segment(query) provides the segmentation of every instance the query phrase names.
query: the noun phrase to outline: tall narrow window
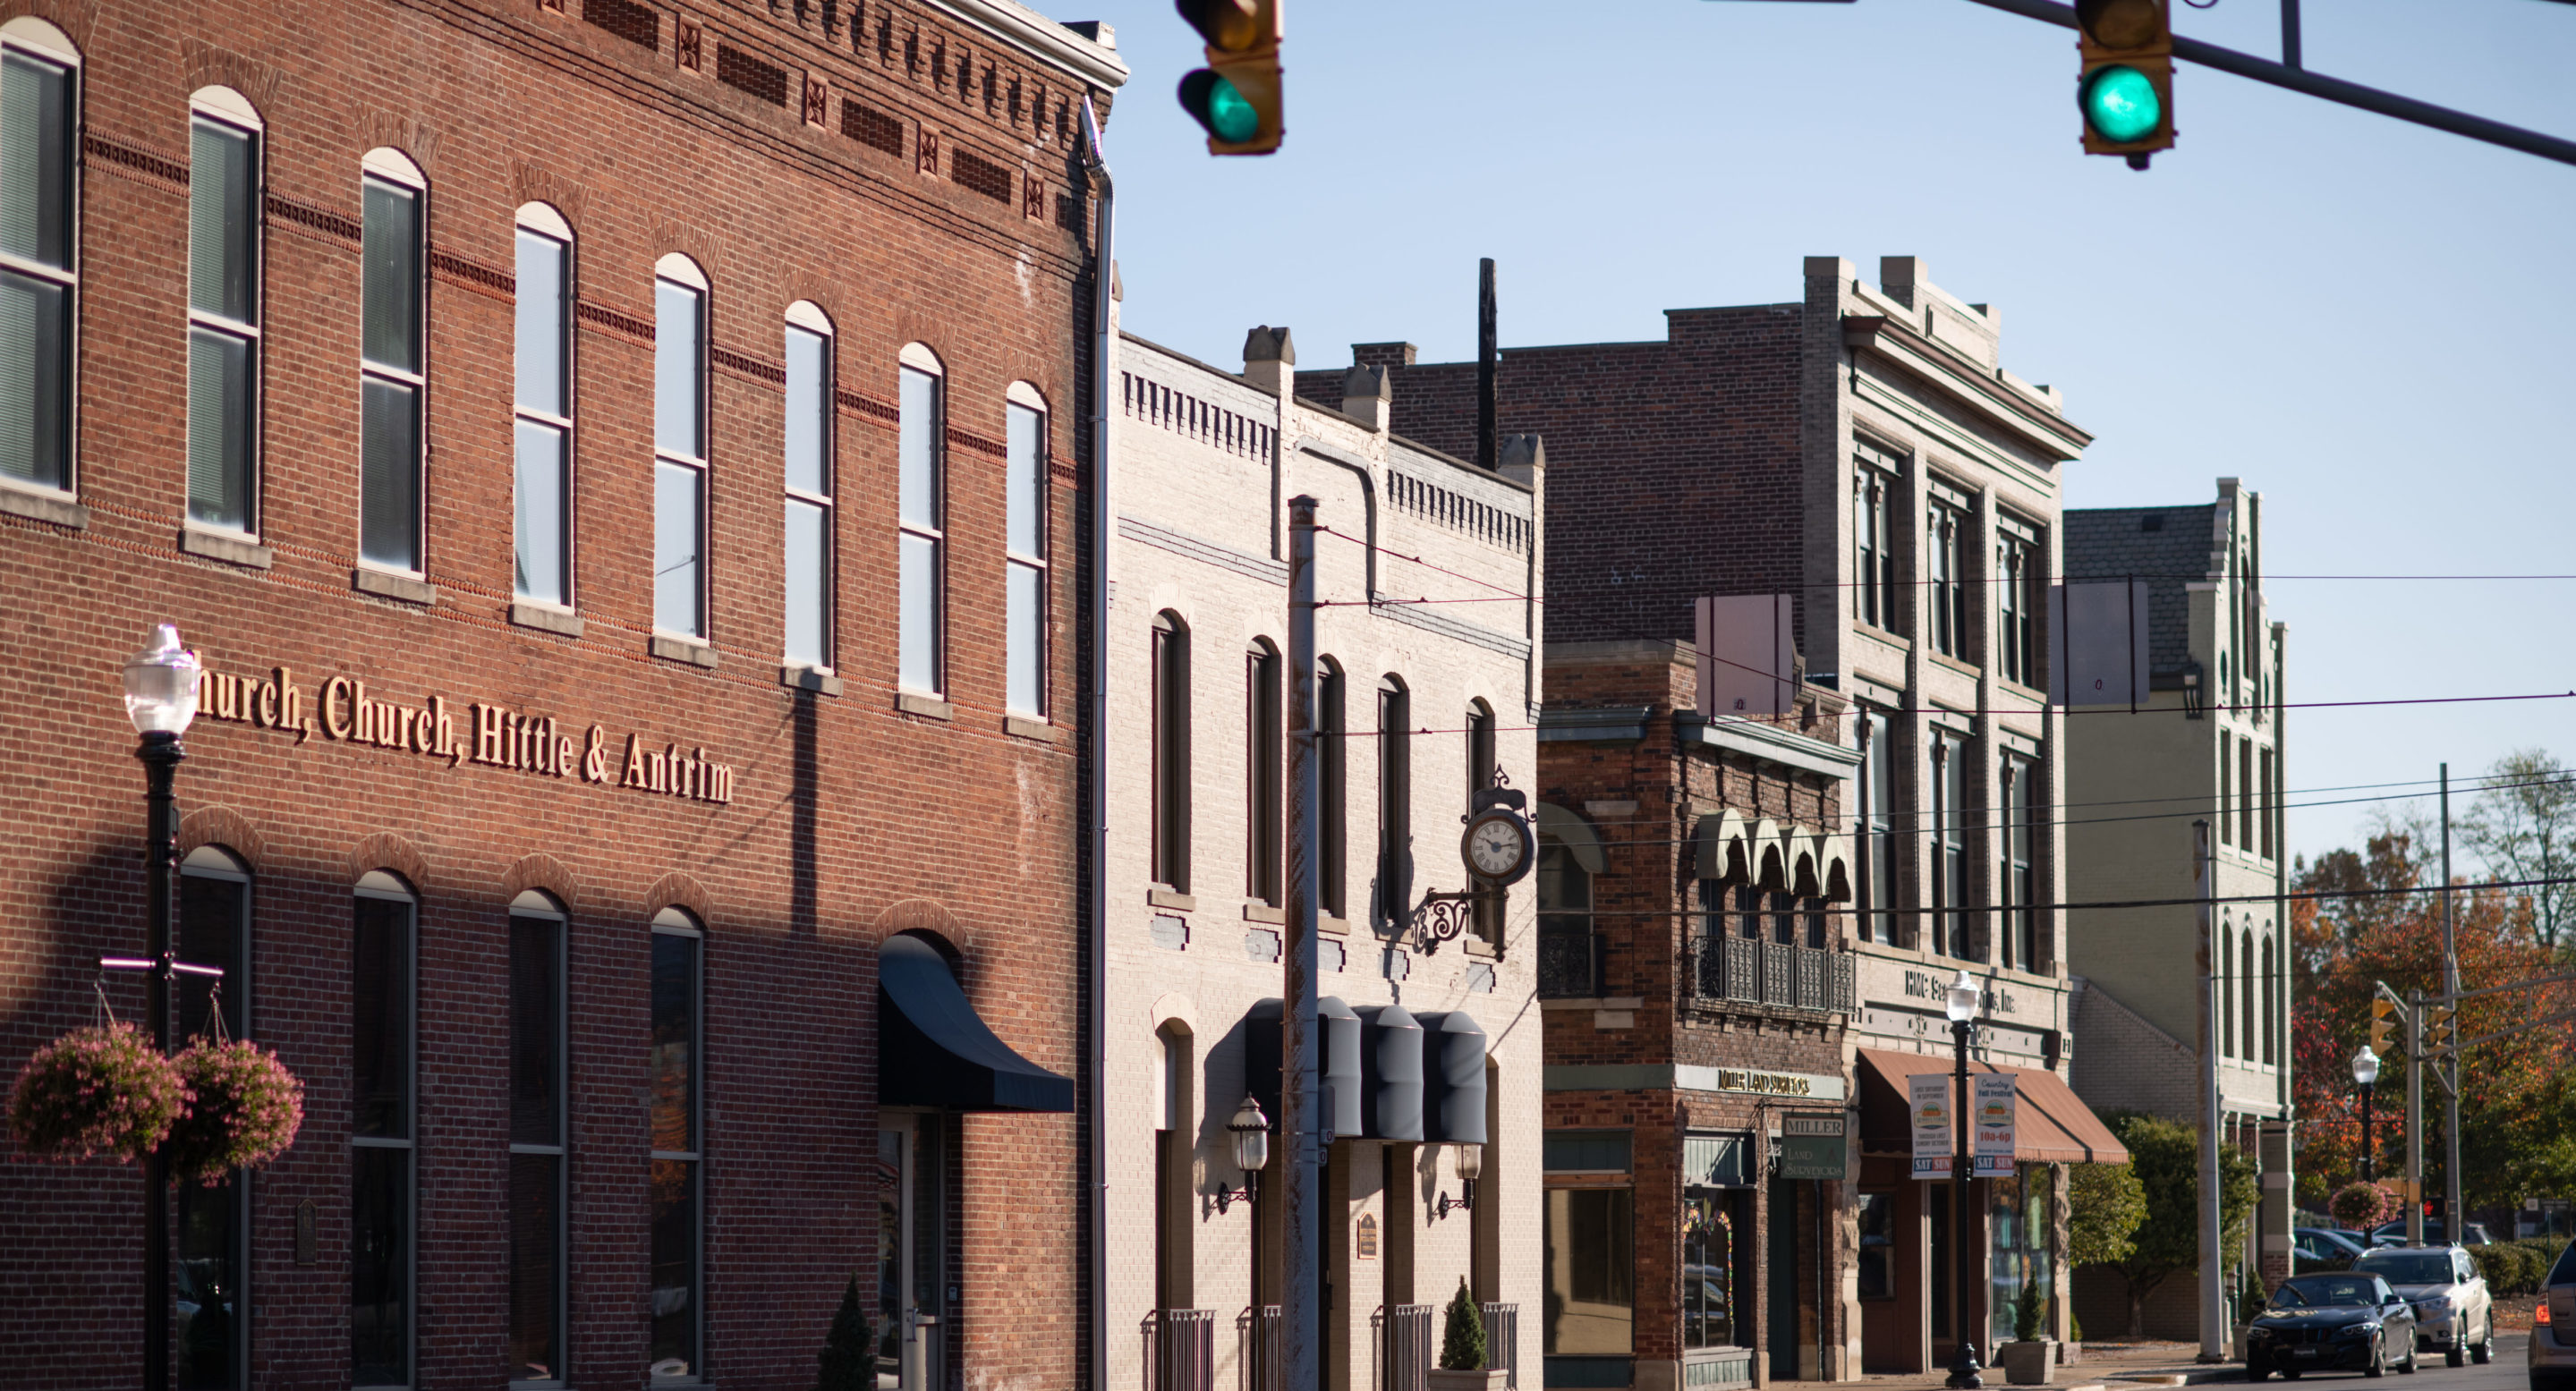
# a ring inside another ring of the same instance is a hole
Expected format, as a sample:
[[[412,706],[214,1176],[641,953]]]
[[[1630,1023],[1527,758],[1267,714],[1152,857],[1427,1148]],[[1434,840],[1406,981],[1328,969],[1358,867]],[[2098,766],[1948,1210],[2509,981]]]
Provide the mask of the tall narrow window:
[[[531,203],[520,210],[516,240],[514,435],[514,592],[518,598],[567,607],[572,603],[571,526],[572,393],[571,348],[571,241],[569,228],[552,207]]]
[[[2258,798],[2255,780],[2254,746],[2249,738],[2237,741],[2238,831],[2237,844],[2250,853],[2256,846],[2255,822]]]
[[[705,555],[707,446],[705,377],[707,288],[703,274],[686,257],[662,257],[656,280],[655,416],[655,628],[672,635],[703,641],[707,636]]]
[[[2217,830],[2221,845],[2233,844],[2234,817],[2233,813],[2231,737],[2224,729],[2217,732],[2218,750],[2218,764]]]
[[[1191,784],[1190,767],[1190,677],[1189,632],[1178,616],[1167,611],[1156,618],[1152,634],[1153,873],[1156,882],[1184,894],[1189,890]]]
[[[1893,834],[1896,753],[1886,713],[1865,707],[1860,710],[1865,763],[1860,789],[1863,800],[1861,828],[1863,838],[1860,932],[1862,941],[1895,941],[1894,918],[1886,912],[1897,905],[1895,838]]]
[[[1378,696],[1379,826],[1377,863],[1378,919],[1382,924],[1400,924],[1408,920],[1410,904],[1411,828],[1410,765],[1411,725],[1409,692],[1399,678],[1389,676],[1382,681]]]
[[[701,1179],[701,931],[696,921],[678,909],[665,909],[653,920],[651,938],[649,1089],[649,1211],[651,1278],[648,1366],[654,1379],[693,1379],[701,1374],[701,1241],[703,1193]]]
[[[249,1285],[248,1186],[240,1170],[212,1183],[175,1186],[178,1360],[176,1384],[180,1391],[244,1391],[248,1386]],[[181,961],[223,970],[221,977],[180,976],[176,991],[178,1036],[187,1040],[220,1032],[233,1039],[249,1039],[250,881],[242,864],[224,850],[209,845],[189,852],[182,866],[177,948]]]
[[[2039,685],[2035,645],[2038,631],[2035,597],[2039,570],[2036,532],[2025,524],[2007,516],[2000,518],[1995,580],[1997,634],[2001,676],[2026,686]]]
[[[1281,659],[1268,642],[1258,642],[1246,654],[1245,750],[1246,897],[1275,907],[1282,903],[1283,805]]]
[[[1967,752],[1964,740],[1946,732],[1937,732],[1933,749],[1934,807],[1934,907],[1944,910],[1937,915],[1936,940],[1952,958],[1969,959],[1972,940],[1968,915],[1961,910],[1966,904],[1967,855],[1964,786],[1967,774]]]
[[[2281,997],[2282,986],[2279,982],[2275,939],[2267,932],[2263,940],[2259,985],[2261,1037],[2261,1062],[2268,1067],[2278,1063],[2278,1030],[2277,1003]]]
[[[1495,713],[1481,699],[1472,703],[1466,713],[1464,758],[1466,778],[1467,810],[1472,813],[1479,793],[1494,786],[1498,767]],[[1479,895],[1472,904],[1474,931],[1484,940],[1499,947],[1502,937],[1505,901],[1501,890]],[[1471,879],[1467,887],[1482,888]]]
[[[833,341],[828,320],[809,302],[790,305],[785,333],[785,382],[783,575],[784,659],[788,664],[823,669],[831,668],[834,463],[832,450],[834,413]]]
[[[189,520],[246,534],[256,529],[256,412],[259,344],[258,137],[255,127],[236,122],[249,108],[228,90],[212,89],[199,94],[200,109],[191,126],[189,399],[187,416]],[[214,97],[234,120],[221,119],[203,108]]]
[[[407,887],[382,871],[365,874],[354,891],[352,1022],[352,1205],[350,1222],[351,1380],[355,1386],[409,1386],[413,1380],[415,1231],[414,948],[417,907]]]
[[[2274,858],[2277,817],[2279,808],[2276,759],[2274,750],[2268,747],[2260,750],[2260,769],[2258,785],[2263,803],[2259,813],[2260,855],[2267,860]]]
[[[19,21],[0,40],[0,480],[70,491],[74,300],[77,292],[76,180],[76,69],[68,43],[41,21]]]
[[[1193,1307],[1193,1235],[1197,1222],[1197,1197],[1193,1183],[1196,1119],[1192,1088],[1193,1036],[1177,1020],[1156,1031],[1158,1104],[1155,1111],[1154,1156],[1154,1263],[1156,1308],[1164,1310],[1184,1310]]]
[[[2240,1017],[2240,1058],[2249,1063],[2254,1062],[2259,1052],[2256,1039],[2257,1021],[2257,984],[2255,970],[2255,939],[2252,929],[2248,926],[2239,937],[2238,960],[2240,964],[2238,991],[2238,1010]]]
[[[899,512],[899,682],[904,687],[928,693],[944,690],[944,418],[941,377],[914,359],[928,360],[927,352],[916,345],[905,350],[906,362],[900,371]]]
[[[509,1251],[509,1375],[513,1382],[562,1386],[565,1382],[566,1002],[566,919],[558,903],[532,890],[513,902],[509,919],[510,1135],[508,1165]]]
[[[1033,389],[1015,383],[1007,410],[1006,477],[1007,702],[1011,710],[1043,718],[1048,710],[1046,677],[1049,573],[1049,488],[1047,418]]]
[[[2238,1049],[2234,997],[2234,982],[2237,975],[2236,938],[2232,927],[2223,921],[2220,928],[2221,960],[2216,990],[2217,1005],[2220,1012],[2219,1024],[2221,1057],[2236,1057]]]
[[[1929,508],[1926,533],[1927,591],[1931,609],[1928,628],[1936,652],[1956,658],[1964,654],[1966,635],[1966,601],[1963,556],[1967,519],[1962,509],[1937,500]]]
[[[2032,857],[2033,795],[2035,765],[2029,759],[2007,754],[2001,764],[1998,837],[2001,854],[1999,867],[2003,965],[2027,971],[2041,970],[2038,949],[2036,910],[2038,895]]]
[[[423,192],[416,169],[401,155],[382,149],[368,153],[362,184],[362,391],[360,556],[368,564],[416,574],[422,567],[422,510],[421,463],[424,378],[422,342]]]
[[[1894,480],[1880,470],[1865,463],[1854,471],[1855,607],[1859,620],[1893,632],[1898,622],[1895,588],[1896,566],[1889,523],[1890,505],[1894,492]]]
[[[1347,918],[1347,854],[1348,845],[1346,677],[1338,665],[1327,659],[1318,663],[1315,718],[1319,737],[1316,746],[1319,792],[1318,911],[1326,917]]]

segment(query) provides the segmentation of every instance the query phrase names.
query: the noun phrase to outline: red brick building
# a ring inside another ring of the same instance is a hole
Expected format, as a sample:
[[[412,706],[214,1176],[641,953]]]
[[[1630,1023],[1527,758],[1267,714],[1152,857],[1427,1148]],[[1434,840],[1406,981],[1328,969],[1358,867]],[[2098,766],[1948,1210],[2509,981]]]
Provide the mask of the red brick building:
[[[9,1067],[96,1012],[99,956],[143,947],[141,777],[116,680],[154,623],[174,623],[210,673],[181,770],[180,954],[228,970],[219,1002],[183,989],[182,1030],[225,1024],[276,1050],[307,1086],[301,1139],[270,1169],[179,1199],[176,1383],[185,1387],[676,1383],[807,1387],[833,1311],[854,1276],[877,1322],[883,1386],[1072,1386],[1085,1352],[1077,1076],[1083,1023],[1074,682],[1092,260],[1080,126],[1126,75],[1102,29],[1068,30],[1004,0],[763,5],[649,0],[436,0],[358,7],[18,0],[0,36],[0,584],[6,587],[7,872],[0,874],[0,1058]],[[142,1184],[133,1168],[40,1165],[0,1164],[0,1309],[14,1385],[128,1386],[140,1365]],[[131,978],[103,984],[122,1018],[141,1012]]]

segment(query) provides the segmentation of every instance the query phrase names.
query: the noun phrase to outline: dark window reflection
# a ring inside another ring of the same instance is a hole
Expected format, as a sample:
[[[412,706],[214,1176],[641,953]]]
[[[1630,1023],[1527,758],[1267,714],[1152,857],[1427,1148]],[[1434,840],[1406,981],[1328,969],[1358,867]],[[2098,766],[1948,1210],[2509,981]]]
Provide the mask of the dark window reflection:
[[[653,1160],[650,1180],[652,1285],[650,1299],[650,1373],[657,1377],[681,1377],[693,1374],[697,1361],[697,1320],[694,1306],[697,1280],[696,1164],[687,1161]]]
[[[364,1146],[353,1149],[353,1200],[351,1246],[352,1302],[352,1383],[359,1386],[406,1385],[409,1381],[410,1172],[412,1156],[408,1149]]]

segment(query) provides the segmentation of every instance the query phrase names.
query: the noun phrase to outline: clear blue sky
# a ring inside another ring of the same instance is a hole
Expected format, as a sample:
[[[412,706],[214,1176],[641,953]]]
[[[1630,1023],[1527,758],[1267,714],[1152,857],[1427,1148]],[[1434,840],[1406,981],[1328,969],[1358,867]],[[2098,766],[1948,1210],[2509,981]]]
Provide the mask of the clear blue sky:
[[[1796,299],[1804,254],[1844,255],[1874,282],[1880,255],[1918,254],[1945,290],[2001,308],[2007,367],[2065,390],[2069,413],[2099,440],[2067,473],[2071,507],[2200,502],[2229,474],[2264,492],[2272,574],[2576,574],[2576,170],[2185,64],[2176,79],[2177,146],[2143,174],[2079,152],[2072,32],[1957,0],[1860,0],[1853,4],[1651,0],[1565,5],[1288,0],[1288,148],[1269,159],[1212,160],[1171,92],[1199,56],[1194,35],[1164,0],[1119,0],[1060,17],[1108,19],[1134,75],[1108,133],[1119,189],[1125,321],[1136,332],[1228,366],[1252,323],[1291,324],[1305,367],[1344,364],[1350,342],[1410,339],[1433,361],[1472,357],[1476,258],[1499,259],[1505,345],[1662,337],[1664,308]],[[2291,626],[2291,700],[2356,700],[2576,689],[2576,582],[2323,582],[2272,581],[2272,612]],[[2576,6],[2521,0],[2307,0],[2306,61],[2312,69],[2575,138],[2563,80],[2576,65]],[[2540,745],[2576,761],[2576,700],[2291,712],[2292,788],[2474,772],[2511,747]],[[2175,6],[2179,32],[2276,57],[2275,0],[2222,0],[2209,11]],[[2366,806],[2293,811],[2290,844],[2308,855],[2355,840]]]

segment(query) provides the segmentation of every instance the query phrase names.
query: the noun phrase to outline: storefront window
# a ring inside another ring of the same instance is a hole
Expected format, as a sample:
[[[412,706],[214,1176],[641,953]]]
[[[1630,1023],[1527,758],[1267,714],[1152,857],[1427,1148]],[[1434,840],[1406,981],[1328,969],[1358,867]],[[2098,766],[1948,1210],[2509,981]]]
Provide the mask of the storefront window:
[[[1685,1191],[1682,1295],[1682,1341],[1686,1349],[1732,1346],[1737,1343],[1734,1267],[1736,1233],[1725,1190],[1692,1188]]]
[[[1989,1181],[1991,1232],[1990,1339],[1997,1344],[2015,1339],[2014,1308],[2025,1285],[2035,1282],[2044,1300],[2053,1294],[2049,1253],[2051,1194],[2050,1166],[2042,1164],[2022,1164],[2016,1177]]]
[[[1887,1192],[1861,1193],[1858,1206],[1858,1247],[1856,1267],[1859,1297],[1863,1299],[1892,1299],[1895,1293],[1893,1255],[1893,1194]]]
[[[1543,1320],[1543,1351],[1551,1356],[1626,1358],[1632,1352],[1635,1298],[1634,1209],[1629,1136],[1626,1132],[1555,1132],[1545,1136],[1546,1183],[1545,1234],[1547,1279]]]

